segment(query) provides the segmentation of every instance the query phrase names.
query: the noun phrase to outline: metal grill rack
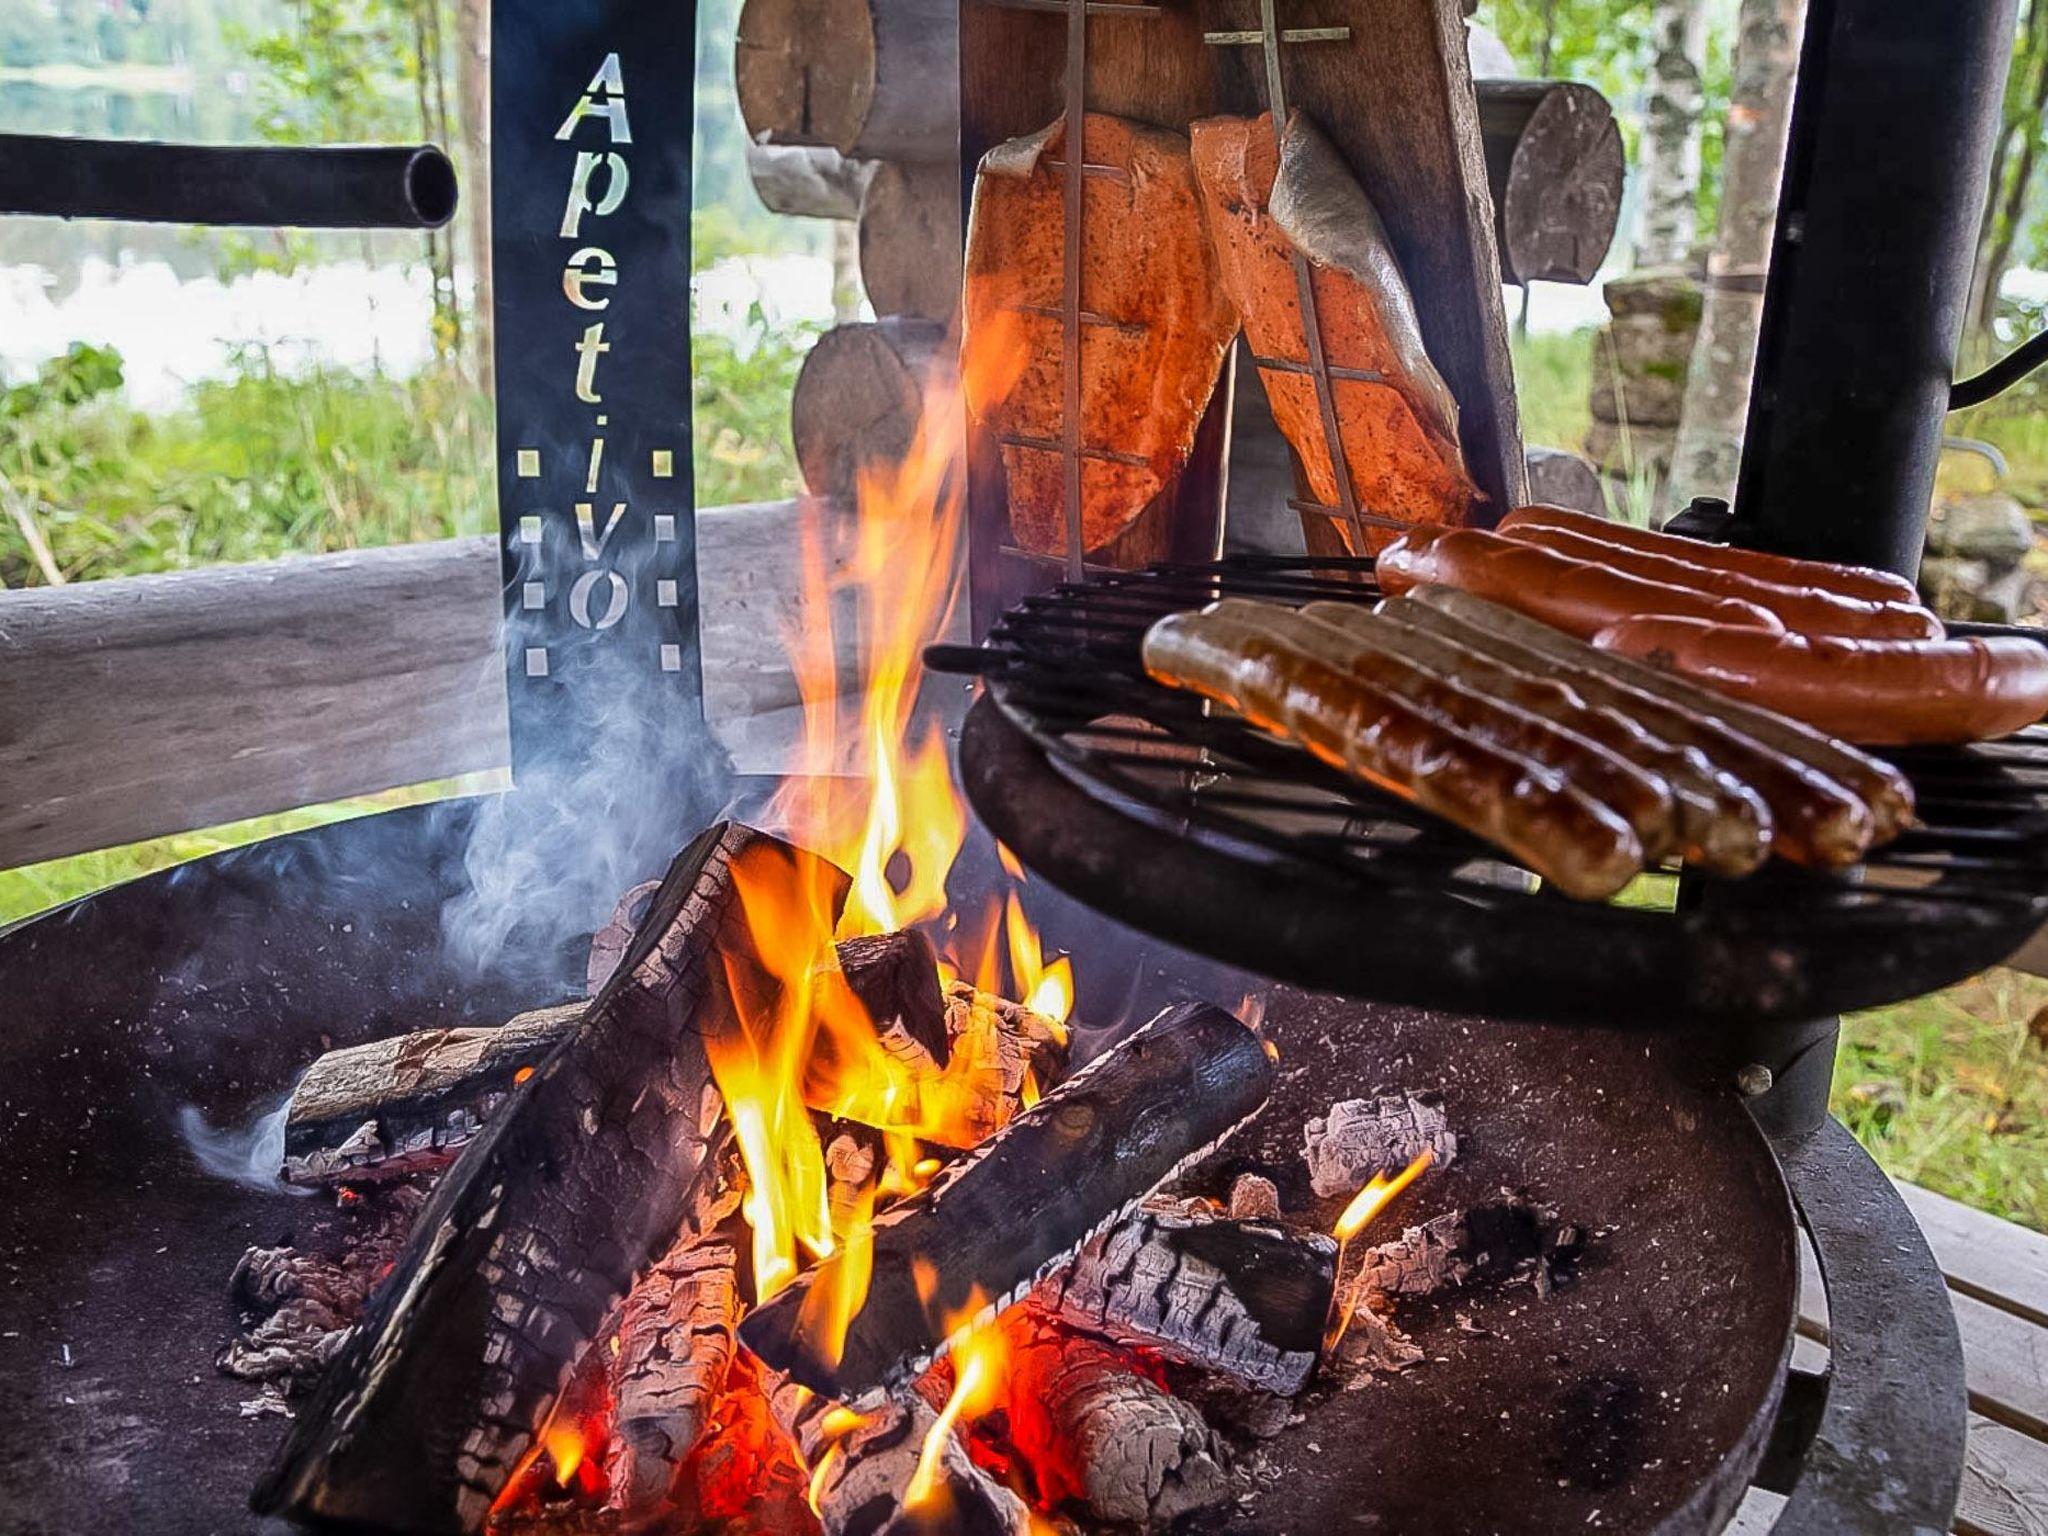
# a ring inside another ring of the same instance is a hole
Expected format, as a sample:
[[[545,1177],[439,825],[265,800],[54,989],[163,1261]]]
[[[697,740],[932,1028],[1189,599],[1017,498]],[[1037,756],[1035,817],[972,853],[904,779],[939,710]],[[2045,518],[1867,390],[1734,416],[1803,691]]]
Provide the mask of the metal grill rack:
[[[1009,610],[980,648],[936,648],[927,658],[936,670],[983,675],[989,685],[962,734],[962,777],[978,812],[1019,857],[1074,895],[1155,935],[1283,979],[1367,997],[1536,1020],[1650,1028],[1803,1020],[1923,994],[2005,958],[2048,917],[2048,731],[2038,727],[1998,744],[1891,754],[1914,781],[1921,823],[1856,867],[1829,873],[1779,864],[1739,882],[1669,869],[1651,874],[1612,904],[1578,903],[1546,888],[1483,842],[1314,760],[1302,751],[1144,676],[1138,642],[1154,619],[1226,596],[1373,601],[1370,560],[1276,558],[1156,567],[1061,587]]]

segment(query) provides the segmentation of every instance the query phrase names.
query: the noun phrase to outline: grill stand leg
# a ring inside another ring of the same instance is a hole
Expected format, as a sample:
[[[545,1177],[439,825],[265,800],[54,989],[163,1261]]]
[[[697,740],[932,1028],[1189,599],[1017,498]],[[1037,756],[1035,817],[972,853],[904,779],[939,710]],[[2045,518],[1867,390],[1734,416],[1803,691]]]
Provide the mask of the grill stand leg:
[[[1878,1532],[1946,1533],[1954,1513],[1964,1466],[1967,1402],[1961,1346],[1945,1282],[1912,1215],[1884,1174],[1841,1123],[1825,1117],[1813,1128],[1772,1135],[1773,1145],[1819,1259],[1830,1307],[1830,1363],[1825,1377],[1794,1373],[1758,1482],[1790,1496],[1772,1530],[1780,1536],[1858,1536]]]

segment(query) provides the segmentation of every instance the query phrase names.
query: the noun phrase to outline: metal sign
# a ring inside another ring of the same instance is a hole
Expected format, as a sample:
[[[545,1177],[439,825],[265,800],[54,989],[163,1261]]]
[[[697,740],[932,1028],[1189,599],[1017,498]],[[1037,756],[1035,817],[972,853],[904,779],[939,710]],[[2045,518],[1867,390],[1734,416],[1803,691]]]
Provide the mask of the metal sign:
[[[505,587],[512,766],[522,787],[544,769],[574,775],[634,740],[632,754],[686,764],[705,755],[691,462],[689,239],[695,29],[694,5],[634,0],[495,0],[492,18],[492,188],[498,487]]]

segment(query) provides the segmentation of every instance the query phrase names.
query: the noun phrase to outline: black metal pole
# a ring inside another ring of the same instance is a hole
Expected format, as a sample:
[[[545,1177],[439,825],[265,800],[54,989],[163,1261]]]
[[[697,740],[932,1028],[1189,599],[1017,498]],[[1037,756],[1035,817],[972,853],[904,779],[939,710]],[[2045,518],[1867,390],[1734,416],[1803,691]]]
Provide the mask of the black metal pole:
[[[458,199],[456,174],[445,153],[431,145],[304,147],[264,146],[210,146],[0,134],[0,214],[248,226],[328,228],[437,228],[452,218]]]
[[[1917,571],[1955,355],[1960,338],[2012,40],[2013,0],[1810,0],[1765,301],[1733,534],[1739,543],[1796,555],[1856,562],[1910,575]]]

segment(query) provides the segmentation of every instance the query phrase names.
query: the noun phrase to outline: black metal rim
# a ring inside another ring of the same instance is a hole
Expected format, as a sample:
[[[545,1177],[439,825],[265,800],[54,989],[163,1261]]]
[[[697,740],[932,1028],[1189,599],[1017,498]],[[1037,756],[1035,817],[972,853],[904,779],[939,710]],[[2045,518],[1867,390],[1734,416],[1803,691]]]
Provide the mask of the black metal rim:
[[[963,779],[976,808],[1019,857],[1075,896],[1156,935],[1280,978],[1362,996],[1539,1021],[1644,1028],[1801,1019],[1891,1002],[1940,987],[2003,959],[2048,916],[2048,735],[2037,730],[1989,747],[1897,753],[1916,785],[1926,822],[1851,872],[1776,871],[1742,882],[1701,881],[1676,911],[1575,902],[1521,880],[1484,845],[1142,675],[1137,641],[1153,618],[1224,595],[1370,600],[1369,562],[1262,559],[1153,569],[1060,588],[1011,609],[978,652],[935,654],[934,665],[983,673],[989,688],[961,737]]]

